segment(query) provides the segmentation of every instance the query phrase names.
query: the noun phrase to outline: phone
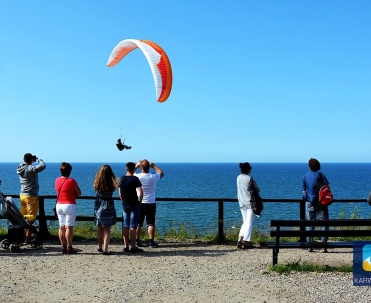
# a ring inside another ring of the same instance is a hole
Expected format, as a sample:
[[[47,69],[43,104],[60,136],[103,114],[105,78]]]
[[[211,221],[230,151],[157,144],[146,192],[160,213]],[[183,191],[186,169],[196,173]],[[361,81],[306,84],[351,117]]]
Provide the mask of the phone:
[[[32,161],[35,162],[37,161],[37,158],[34,154],[32,157]]]

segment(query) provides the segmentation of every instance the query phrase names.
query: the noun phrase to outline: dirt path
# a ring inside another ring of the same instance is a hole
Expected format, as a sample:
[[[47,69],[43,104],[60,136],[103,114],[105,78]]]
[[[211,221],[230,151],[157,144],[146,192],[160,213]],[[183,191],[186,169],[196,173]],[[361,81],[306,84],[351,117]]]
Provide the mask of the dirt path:
[[[267,271],[272,261],[272,251],[264,247],[250,250],[237,250],[232,246],[169,242],[161,243],[159,248],[144,248],[145,252],[140,254],[122,253],[122,245],[116,244],[110,245],[114,255],[105,256],[97,252],[95,243],[76,242],[76,248],[80,249],[77,255],[61,255],[59,245],[46,243],[42,250],[25,249],[15,255],[6,250],[0,249],[1,276],[0,281],[0,302],[49,302],[80,302],[84,303],[107,302],[275,302],[336,302],[352,302],[354,297],[359,302],[366,302],[371,296],[371,292],[368,287],[352,287],[352,273],[295,273],[283,276]],[[289,249],[280,251],[279,263],[302,261],[317,264],[321,263],[331,265],[352,264],[352,250],[343,249],[324,254],[317,252],[311,254],[302,249]]]

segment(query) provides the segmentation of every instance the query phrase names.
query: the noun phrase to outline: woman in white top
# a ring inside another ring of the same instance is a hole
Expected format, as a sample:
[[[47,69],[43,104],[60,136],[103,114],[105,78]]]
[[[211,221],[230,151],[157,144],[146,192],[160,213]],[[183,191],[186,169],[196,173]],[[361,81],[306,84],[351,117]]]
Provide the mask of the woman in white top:
[[[259,193],[260,189],[254,180],[249,176],[252,168],[248,162],[240,163],[241,174],[237,178],[237,192],[238,200],[243,220],[243,223],[240,230],[237,244],[237,248],[247,248],[251,247],[250,243],[250,239],[252,234],[253,226],[255,215],[251,207],[252,191],[254,187]]]

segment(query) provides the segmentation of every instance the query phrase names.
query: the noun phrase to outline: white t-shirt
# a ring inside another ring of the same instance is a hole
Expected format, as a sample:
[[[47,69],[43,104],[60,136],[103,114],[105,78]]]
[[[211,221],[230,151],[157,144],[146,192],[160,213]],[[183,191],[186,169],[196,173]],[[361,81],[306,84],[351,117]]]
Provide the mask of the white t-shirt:
[[[143,198],[142,203],[155,203],[156,198],[155,194],[157,181],[160,180],[160,174],[158,173],[140,173],[136,174],[133,174],[138,177],[142,185],[143,194]]]

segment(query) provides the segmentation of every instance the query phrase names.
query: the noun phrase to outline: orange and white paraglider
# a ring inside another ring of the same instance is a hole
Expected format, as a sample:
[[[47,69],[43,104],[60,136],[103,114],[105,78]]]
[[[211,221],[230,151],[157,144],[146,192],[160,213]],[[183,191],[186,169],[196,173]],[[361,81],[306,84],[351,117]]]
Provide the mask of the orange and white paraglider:
[[[110,67],[114,66],[130,52],[135,49],[138,48],[143,52],[149,64],[154,78],[156,93],[156,97],[158,102],[162,102],[166,101],[170,94],[172,86],[172,71],[169,59],[166,53],[160,46],[153,42],[146,40],[127,39],[120,42],[112,51],[107,63],[107,66]]]

